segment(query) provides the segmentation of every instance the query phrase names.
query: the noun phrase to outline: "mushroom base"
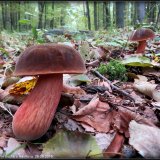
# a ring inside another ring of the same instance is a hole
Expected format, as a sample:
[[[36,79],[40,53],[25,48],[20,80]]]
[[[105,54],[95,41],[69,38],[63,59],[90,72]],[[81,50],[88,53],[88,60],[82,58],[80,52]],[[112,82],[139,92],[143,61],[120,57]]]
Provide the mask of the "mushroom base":
[[[13,118],[12,126],[13,132],[17,138],[19,138],[25,140],[34,140],[39,138],[44,135],[47,131],[52,121],[58,105],[61,95],[63,80],[63,75],[61,74],[53,74],[51,75],[43,75],[39,76],[39,78],[36,84],[36,85],[29,95],[24,101],[15,114]]]

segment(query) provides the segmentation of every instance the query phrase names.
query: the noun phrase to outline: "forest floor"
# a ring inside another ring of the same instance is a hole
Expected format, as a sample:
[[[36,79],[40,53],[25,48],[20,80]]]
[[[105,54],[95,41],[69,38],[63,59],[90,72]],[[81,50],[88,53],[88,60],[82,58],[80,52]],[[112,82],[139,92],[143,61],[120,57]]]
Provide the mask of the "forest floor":
[[[35,158],[111,158],[160,158],[160,141],[159,137],[160,133],[160,89],[159,85],[160,81],[160,35],[157,31],[153,40],[147,41],[147,45],[143,54],[139,53],[135,53],[138,43],[129,41],[128,38],[134,28],[126,29],[115,29],[111,32],[103,31],[94,32],[94,35],[77,34],[73,36],[67,33],[62,35],[46,34],[42,31],[23,33],[10,33],[3,31],[0,36],[0,86],[1,84],[0,94],[0,157],[11,158],[26,158],[30,157]],[[33,141],[29,141],[18,139],[14,134],[12,128],[12,120],[19,107],[30,93],[36,84],[37,77],[31,76],[15,77],[13,74],[17,60],[22,52],[28,47],[34,44],[42,43],[59,43],[68,45],[78,50],[82,57],[86,65],[87,73],[77,75],[63,74],[63,82],[69,86],[62,94],[56,113],[48,130],[41,138]]]

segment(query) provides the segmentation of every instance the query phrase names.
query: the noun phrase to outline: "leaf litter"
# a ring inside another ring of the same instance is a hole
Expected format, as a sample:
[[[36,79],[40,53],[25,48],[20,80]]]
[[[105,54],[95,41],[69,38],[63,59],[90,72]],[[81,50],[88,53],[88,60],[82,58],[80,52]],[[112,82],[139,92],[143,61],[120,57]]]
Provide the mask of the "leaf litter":
[[[103,31],[97,32],[94,39],[80,40],[68,40],[62,36],[54,39],[54,43],[63,43],[78,49],[84,60],[87,68],[87,73],[82,75],[64,75],[64,85],[62,93],[62,97],[55,116],[50,127],[45,135],[37,140],[29,142],[25,142],[21,141],[15,137],[12,131],[12,117],[24,99],[28,96],[35,85],[36,81],[36,77],[15,77],[12,75],[16,61],[20,53],[27,47],[37,42],[33,42],[28,39],[22,40],[23,36],[14,34],[10,39],[8,33],[2,32],[1,34],[3,38],[2,45],[0,49],[1,56],[0,59],[0,83],[1,87],[0,94],[1,105],[0,112],[1,116],[0,121],[0,155],[6,157],[41,157],[46,158],[50,156],[63,158],[64,157],[75,158],[73,157],[93,158],[130,157],[159,158],[159,141],[160,111],[159,76],[159,58],[156,54],[157,41],[150,43],[150,48],[146,48],[145,55],[137,54],[134,53],[136,42],[127,42],[127,34],[120,30],[114,36],[109,36],[107,43]],[[101,75],[97,70],[101,63],[106,64],[112,59],[116,59],[118,58],[127,69],[128,80],[125,83],[119,80],[115,81],[108,80],[108,75]],[[154,51],[155,55],[149,54]]]

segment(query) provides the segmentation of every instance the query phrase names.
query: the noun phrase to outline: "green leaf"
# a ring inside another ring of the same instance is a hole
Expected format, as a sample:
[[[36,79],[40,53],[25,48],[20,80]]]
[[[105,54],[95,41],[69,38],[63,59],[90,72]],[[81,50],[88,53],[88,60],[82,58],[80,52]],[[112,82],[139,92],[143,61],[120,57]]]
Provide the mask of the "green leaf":
[[[22,19],[18,21],[19,23],[24,24],[30,24],[32,22],[30,20],[26,19]]]
[[[103,42],[98,44],[100,46],[105,46],[103,47],[107,46],[120,47],[121,47],[123,46],[116,42],[104,42],[106,43]]]
[[[153,66],[149,58],[141,56],[133,56],[135,57],[130,57],[122,61],[122,64],[130,66],[134,66],[147,67]]]
[[[54,137],[44,144],[43,143],[43,147],[42,156],[53,158],[73,158],[77,157],[79,158],[94,157],[92,158],[102,157],[102,151],[99,147],[94,137],[89,134],[79,132],[75,131],[59,130],[54,136]]]
[[[87,83],[91,81],[87,75],[83,74],[78,74],[80,75],[72,76],[69,81],[71,85],[72,82],[74,85],[75,86],[79,85],[83,82],[86,82]]]

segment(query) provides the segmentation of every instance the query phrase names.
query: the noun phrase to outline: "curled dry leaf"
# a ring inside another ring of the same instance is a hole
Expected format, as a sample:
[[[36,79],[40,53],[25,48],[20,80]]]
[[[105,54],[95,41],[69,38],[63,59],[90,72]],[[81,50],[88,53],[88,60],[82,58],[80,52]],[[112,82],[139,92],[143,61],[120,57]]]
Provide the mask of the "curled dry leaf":
[[[134,92],[136,91],[132,91],[130,94],[133,99],[134,97],[135,103],[136,104],[142,104],[146,102],[146,100],[142,98],[140,98],[142,97]]]
[[[64,84],[63,86],[63,90],[61,90],[65,93],[76,94],[85,95],[86,94],[84,90],[79,87],[75,87]]]
[[[152,97],[153,90],[155,89],[157,85],[156,84],[152,84],[149,82],[137,81],[139,82],[134,83],[134,88],[138,90],[140,92],[150,97]]]
[[[149,82],[139,81],[135,81],[134,84],[134,88],[138,90],[140,92],[152,98],[156,101],[160,101],[160,92],[157,88],[158,85],[157,84],[153,84]]]
[[[104,87],[108,88],[109,92],[113,93],[112,92],[112,91],[111,87],[109,83],[105,81],[103,81],[99,83],[100,86],[104,86]]]
[[[154,123],[155,122],[151,119],[147,119],[140,115],[127,109],[122,107],[118,107],[118,111],[114,110],[116,109],[110,109],[112,108],[108,104],[97,99],[95,100],[93,100],[87,105],[82,108],[73,115],[72,118],[79,122],[84,124],[84,123],[94,128],[96,131],[101,132],[107,133],[112,130],[117,130],[121,133],[123,134],[124,132],[125,137],[129,137],[128,127],[131,120],[136,120],[136,121],[141,123],[150,125],[151,126],[155,126]]]
[[[160,133],[160,129],[156,127],[153,127],[142,124],[138,124],[135,120],[131,121],[129,125],[129,129],[130,135],[129,144],[133,146],[143,157],[148,158],[159,158],[160,156],[160,141],[159,137]]]
[[[21,79],[15,84],[13,86],[9,91],[10,94],[19,95],[24,95],[29,93],[34,87],[37,81],[38,80],[34,77],[30,76],[26,77],[25,77]]]
[[[125,135],[125,137],[129,137],[129,132],[128,130],[130,121],[135,120],[135,121],[140,123],[149,125],[150,126],[155,126],[153,121],[150,119],[145,118],[142,116],[136,113],[121,107],[119,107],[119,110],[117,114],[114,118],[114,128],[116,128],[120,133],[124,133]]]
[[[114,110],[110,110],[110,108],[108,104],[104,102],[99,101],[98,97],[96,100],[92,100],[88,105],[85,106],[74,114],[72,117],[74,119],[78,121],[86,124],[92,127],[97,131],[101,132],[105,132],[105,133],[109,132],[112,127],[111,127],[113,119],[113,118],[116,114],[116,111]],[[92,105],[90,105],[91,102]]]
[[[97,105],[99,101],[99,98],[95,99],[92,99],[89,104],[82,108],[73,115],[76,116],[82,116],[90,114],[95,110],[96,110]]]

